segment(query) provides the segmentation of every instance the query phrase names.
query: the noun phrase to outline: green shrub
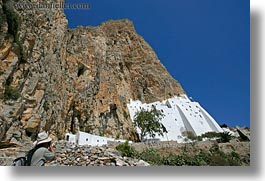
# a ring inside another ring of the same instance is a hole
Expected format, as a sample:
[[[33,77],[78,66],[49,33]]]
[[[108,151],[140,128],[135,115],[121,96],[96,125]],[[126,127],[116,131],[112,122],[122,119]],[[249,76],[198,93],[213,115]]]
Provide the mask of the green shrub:
[[[210,166],[229,166],[229,163],[226,159],[226,158],[221,155],[217,154],[213,154],[215,155],[212,155],[209,163]]]
[[[232,133],[226,132],[222,132],[224,133],[220,133],[220,140],[219,138],[220,142],[225,143],[230,141],[233,137],[231,134]]]
[[[185,165],[185,160],[182,155],[170,155],[168,156],[163,158],[163,164],[169,166],[180,166]]]
[[[206,165],[207,165],[208,162],[209,164],[210,158],[211,160],[210,154],[202,151],[201,152],[193,157],[193,159],[194,159],[197,166],[203,165],[201,166]]]
[[[241,165],[241,161],[240,156],[239,154],[235,152],[231,152],[229,156],[228,154],[228,161],[230,166],[240,166]]]
[[[3,10],[6,15],[8,26],[8,33],[14,37],[15,41],[17,40],[18,29],[19,25],[19,21],[18,17],[16,13],[10,6],[10,4],[7,4],[7,3],[3,5]]]
[[[215,145],[209,149],[210,152],[205,151],[201,151],[198,153],[194,155],[190,155],[186,153],[181,154],[177,155],[176,154],[164,155],[164,156],[157,150],[152,148],[148,148],[141,152],[138,152],[132,147],[128,144],[128,140],[126,142],[117,146],[116,149],[120,151],[122,154],[122,156],[125,156],[144,160],[145,161],[152,165],[178,166],[208,166],[206,165],[213,166],[238,166],[242,165],[243,161],[241,161],[240,155],[235,152],[232,152],[228,154],[226,154],[219,149],[218,145]]]
[[[19,25],[20,20],[18,15],[14,9],[13,9],[11,4],[9,3],[4,3],[3,8],[3,10],[6,15],[6,17],[8,25],[8,35],[9,33],[12,37],[13,36],[15,43],[18,45],[20,53],[20,62],[22,63],[26,63],[26,60],[23,47],[23,44],[19,38],[18,32],[20,24]]]
[[[227,128],[229,127],[225,124],[220,125],[221,128]]]
[[[121,152],[122,156],[130,157],[134,157],[136,153],[136,151],[133,147],[132,148],[129,144],[127,140],[126,142],[117,146],[116,149]]]
[[[213,138],[220,137],[220,133],[214,132],[208,132],[200,136],[203,138]]]
[[[152,148],[147,148],[149,149],[145,149],[143,152],[139,153],[138,152],[137,158],[140,159],[144,160],[150,164],[153,165],[161,165],[162,163],[162,158],[159,152],[156,150]]]
[[[195,136],[193,132],[189,131],[184,131],[186,132],[182,132],[182,135],[187,137],[188,139],[193,140],[197,140],[197,136]]]
[[[4,99],[9,100],[7,99],[16,100],[20,97],[21,97],[21,95],[19,91],[17,89],[10,86],[6,86],[4,94]]]
[[[200,136],[198,136],[197,139],[197,141],[202,141],[204,139]]]

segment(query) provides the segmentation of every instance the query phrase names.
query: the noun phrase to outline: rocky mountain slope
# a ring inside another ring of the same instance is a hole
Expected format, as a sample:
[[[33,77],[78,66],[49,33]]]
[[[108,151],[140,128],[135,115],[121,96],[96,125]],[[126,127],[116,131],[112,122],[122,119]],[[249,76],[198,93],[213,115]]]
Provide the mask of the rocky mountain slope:
[[[165,99],[185,92],[180,84],[171,77],[150,46],[141,36],[137,34],[132,22],[126,19],[106,22],[96,27],[79,27],[75,29],[67,29],[68,22],[62,10],[54,9],[44,9],[16,10],[12,4],[14,0],[0,0],[0,141],[17,141],[21,143],[35,137],[38,132],[43,130],[47,131],[56,139],[63,139],[66,132],[75,132],[79,129],[86,132],[99,135],[110,136],[116,138],[138,140],[137,135],[130,119],[126,104],[132,99],[138,99],[144,102],[151,102]],[[41,0],[22,0],[19,2],[45,2]]]
[[[47,166],[150,166],[154,165],[179,166],[250,166],[250,142],[240,140],[236,138],[226,143],[219,143],[215,140],[207,141],[197,141],[190,143],[164,142],[144,143],[134,143],[129,145],[130,149],[123,149],[120,152],[117,146],[121,143],[111,143],[107,145],[93,147],[85,145],[83,146],[77,146],[67,143],[62,140],[53,143],[54,145],[56,156],[55,160],[47,164]],[[25,145],[22,147],[15,147],[3,149],[0,152],[0,165],[5,166],[9,166],[15,158],[25,155],[32,147],[31,145]],[[124,155],[124,153],[131,153],[133,149],[134,154],[128,155]]]

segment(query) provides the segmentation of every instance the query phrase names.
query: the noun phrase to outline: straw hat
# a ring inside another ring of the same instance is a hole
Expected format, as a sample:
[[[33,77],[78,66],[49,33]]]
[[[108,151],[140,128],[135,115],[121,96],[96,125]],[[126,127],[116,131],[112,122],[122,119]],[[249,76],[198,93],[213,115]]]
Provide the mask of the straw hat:
[[[52,137],[51,139],[46,132],[41,132],[40,134],[39,132],[37,139],[34,143],[35,147],[36,146],[43,143],[47,143],[52,141]]]

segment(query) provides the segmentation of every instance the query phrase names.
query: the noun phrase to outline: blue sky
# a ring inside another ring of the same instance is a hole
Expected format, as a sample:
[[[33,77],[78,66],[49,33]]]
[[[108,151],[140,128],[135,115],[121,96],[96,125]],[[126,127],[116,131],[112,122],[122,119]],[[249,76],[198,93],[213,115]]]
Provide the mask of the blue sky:
[[[220,124],[224,123],[231,126],[250,126],[250,27],[250,9],[249,0],[133,0],[66,0],[67,3],[78,3],[83,2],[91,4],[91,10],[65,10],[69,23],[69,28],[73,28],[80,25],[85,26],[89,25],[96,26],[110,19],[117,19],[128,18],[132,20],[138,33],[150,44],[157,54],[159,58],[173,77],[179,81],[188,95],[201,104],[216,120]]]

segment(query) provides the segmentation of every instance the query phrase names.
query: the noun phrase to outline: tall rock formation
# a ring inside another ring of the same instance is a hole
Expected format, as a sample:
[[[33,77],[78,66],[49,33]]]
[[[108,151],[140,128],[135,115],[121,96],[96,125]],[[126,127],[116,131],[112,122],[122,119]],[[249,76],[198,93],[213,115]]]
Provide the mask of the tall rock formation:
[[[49,131],[55,138],[60,139],[64,138],[66,132],[75,132],[79,130],[94,134],[108,136],[116,138],[137,140],[137,136],[128,112],[127,105],[130,99],[143,101],[147,103],[165,99],[184,92],[180,84],[171,77],[150,46],[142,37],[137,34],[131,21],[127,19],[106,22],[96,27],[80,27],[73,29],[67,29],[67,20],[62,10],[54,9],[44,9],[16,10],[12,4],[14,0],[0,0],[0,127],[0,141],[15,139],[22,142],[27,136],[33,138],[41,130]],[[49,1],[34,0],[30,1],[22,0],[19,2],[51,2]]]

